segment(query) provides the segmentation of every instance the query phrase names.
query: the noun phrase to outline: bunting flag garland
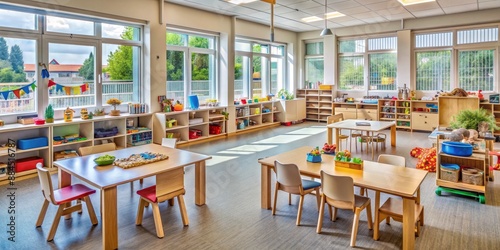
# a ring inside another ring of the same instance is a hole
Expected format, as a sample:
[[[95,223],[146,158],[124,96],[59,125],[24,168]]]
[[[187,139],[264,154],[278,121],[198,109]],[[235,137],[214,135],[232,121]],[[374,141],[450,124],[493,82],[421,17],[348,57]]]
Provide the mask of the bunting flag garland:
[[[28,94],[36,89],[37,85],[36,86],[36,81],[34,81],[31,83],[26,85],[19,88],[13,90],[1,91],[0,90],[0,95],[6,100],[7,100],[9,96],[10,95],[8,94],[12,92],[19,100],[23,95]]]
[[[62,92],[66,94],[67,95],[71,95],[71,92],[73,92],[73,95],[79,95],[89,90],[89,84],[87,83],[85,83],[79,86],[65,86],[57,83],[51,80],[49,80],[48,83],[48,87],[50,88],[54,86],[55,86],[55,91],[58,92]]]

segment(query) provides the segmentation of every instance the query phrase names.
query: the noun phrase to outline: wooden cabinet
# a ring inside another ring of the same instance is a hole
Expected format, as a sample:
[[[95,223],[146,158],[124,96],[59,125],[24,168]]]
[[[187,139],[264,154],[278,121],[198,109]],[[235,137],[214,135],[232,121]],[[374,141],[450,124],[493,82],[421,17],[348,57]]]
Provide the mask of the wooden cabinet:
[[[358,104],[356,113],[357,113],[356,119],[364,120],[377,121],[378,119],[378,106],[375,104]]]
[[[237,105],[235,106],[236,114],[236,132],[242,132],[254,129],[263,128],[275,125],[280,125],[281,122],[285,115],[280,101],[268,101],[266,102]]]
[[[226,135],[226,123],[225,116],[221,113],[226,112],[226,107],[221,106],[217,107],[202,108],[195,110],[178,111],[163,113],[155,113],[153,139],[154,143],[161,144],[163,138],[177,138],[179,147],[180,146],[187,143],[220,137]]]
[[[327,117],[334,113],[332,108],[333,98],[333,90],[308,89],[299,89],[296,94],[297,98],[306,98],[306,119],[314,121],[326,121]]]
[[[487,180],[487,171],[489,171],[488,151],[487,149],[474,150],[472,156],[465,157],[450,155],[442,152],[442,143],[444,140],[444,135],[439,135],[437,142],[436,182],[437,187],[436,194],[441,195],[441,191],[456,193],[464,195],[471,196],[478,198],[481,203],[485,204],[485,197]],[[480,176],[482,185],[477,185],[466,183],[463,180],[463,170],[458,171],[459,178],[458,182],[452,181],[444,177],[440,167],[442,163],[458,164],[461,168],[465,167],[478,169],[476,170],[483,175]],[[466,192],[458,192],[454,190],[460,190]]]
[[[306,119],[306,99],[300,98],[299,99],[289,100],[280,100],[281,106],[282,104],[284,114],[283,115],[283,119],[280,120],[283,122],[288,122],[301,121],[305,119]]]
[[[460,110],[473,109],[479,109],[479,97],[466,97],[444,96],[440,96],[438,99],[439,114],[438,119],[438,125],[441,127],[448,127],[452,120],[454,115],[457,114]]]
[[[411,124],[412,130],[433,131],[438,125],[438,110],[437,101],[411,101]]]
[[[355,103],[335,103],[333,104],[334,110],[334,114],[336,114],[343,113],[344,119],[357,119],[357,104]]]
[[[98,116],[88,120],[83,120],[79,118],[74,118],[72,122],[66,122],[58,120],[51,124],[35,125],[8,124],[0,128],[0,144],[6,144],[9,139],[17,142],[18,140],[36,137],[47,137],[48,141],[48,146],[39,147],[26,150],[15,149],[15,158],[20,159],[35,156],[43,158],[43,166],[52,172],[56,172],[57,168],[53,167],[53,161],[55,161],[55,154],[62,151],[71,150],[77,151],[79,147],[97,145],[105,142],[113,142],[119,147],[128,147],[133,146],[137,143],[151,143],[153,123],[152,118],[153,114],[123,114],[119,116]],[[16,180],[20,180],[37,176],[37,171],[34,169],[15,173]],[[0,148],[0,162],[8,162],[8,151]],[[115,132],[98,137],[97,133],[98,129],[111,129]],[[8,176],[0,176],[0,185],[7,183]],[[145,140],[137,140],[137,138]]]

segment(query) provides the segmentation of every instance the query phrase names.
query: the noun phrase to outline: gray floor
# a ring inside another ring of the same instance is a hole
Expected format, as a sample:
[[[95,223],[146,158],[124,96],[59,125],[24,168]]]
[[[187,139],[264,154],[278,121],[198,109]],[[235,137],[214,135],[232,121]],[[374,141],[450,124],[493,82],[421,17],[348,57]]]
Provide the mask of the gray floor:
[[[353,215],[351,211],[340,211],[336,223],[325,219],[322,234],[316,234],[315,229],[318,215],[314,196],[306,196],[301,226],[295,226],[298,198],[293,197],[293,205],[288,205],[286,193],[279,193],[277,215],[272,217],[271,211],[260,209],[260,168],[257,159],[289,150],[302,145],[321,146],[326,140],[325,124],[308,122],[301,124],[234,136],[225,139],[183,148],[192,151],[212,155],[214,159],[207,163],[207,205],[199,207],[194,204],[193,185],[194,169],[188,166],[186,173],[186,202],[190,223],[188,227],[183,227],[178,206],[170,207],[165,203],[160,206],[165,234],[163,239],[157,239],[151,210],[146,211],[143,226],[135,226],[135,220],[138,198],[134,191],[141,188],[137,181],[133,187],[128,184],[120,186],[118,190],[119,222],[119,249],[328,249],[348,249]],[[420,236],[416,240],[416,249],[500,249],[499,231],[500,213],[500,197],[497,191],[500,180],[488,184],[485,206],[472,198],[451,195],[435,196],[435,174],[430,173],[422,185],[422,203],[425,207],[425,225]],[[35,228],[35,222],[43,201],[38,179],[16,182],[16,243],[7,241],[7,186],[0,186],[0,249],[100,249],[102,242],[100,224],[93,228],[85,211],[82,216],[75,214],[71,220],[61,220],[54,242],[46,242],[45,239],[56,211],[55,207],[50,207],[47,213],[46,220],[41,228]],[[391,225],[381,224],[381,237],[379,241],[372,240],[372,231],[367,228],[366,215],[363,211],[359,228],[357,242],[358,248],[375,249],[400,249],[402,225],[395,221]],[[432,144],[427,138],[428,133],[398,131],[397,148],[386,147],[382,152],[406,156],[409,167],[415,167],[416,160],[408,155],[414,146],[428,147]],[[92,195],[92,201],[99,217],[99,195]],[[154,184],[152,178],[145,180],[144,187]],[[353,153],[367,159],[371,156],[364,150],[363,154]],[[52,180],[56,181],[57,175]]]

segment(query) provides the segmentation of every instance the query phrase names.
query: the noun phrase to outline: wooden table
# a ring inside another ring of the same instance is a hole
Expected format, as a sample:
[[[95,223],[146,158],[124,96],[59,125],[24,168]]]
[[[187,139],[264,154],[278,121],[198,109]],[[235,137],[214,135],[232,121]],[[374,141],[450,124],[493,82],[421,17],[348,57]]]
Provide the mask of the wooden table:
[[[339,137],[341,129],[363,131],[370,133],[379,132],[390,127],[391,131],[391,146],[396,147],[396,123],[393,121],[378,121],[356,120],[352,120],[348,119],[343,121],[330,124],[327,125],[327,140],[329,144],[332,144],[333,139],[332,138],[332,129],[336,130],[335,131],[335,144],[340,145]],[[370,123],[370,126],[357,126],[355,122],[366,122]],[[374,158],[374,152],[372,147],[372,161]]]
[[[59,181],[59,188],[71,185],[71,176],[78,178],[87,183],[101,190],[102,200],[102,227],[103,249],[118,249],[117,198],[117,186],[147,177],[156,176],[156,183],[167,182],[169,178],[161,178],[161,176],[168,176],[169,171],[178,169],[195,163],[195,204],[204,206],[206,191],[205,160],[210,159],[210,156],[194,153],[182,150],[164,147],[154,144],[148,145],[138,146],[109,152],[55,161],[54,164],[58,167]],[[99,167],[92,161],[99,156],[107,154],[115,156],[117,158],[126,158],[132,154],[136,154],[146,152],[161,153],[169,156],[168,159],[136,167],[125,169],[112,165]]]
[[[265,209],[271,209],[271,171],[274,167],[274,161],[279,161],[283,163],[295,163],[299,168],[301,175],[307,176],[315,178],[320,178],[320,171],[323,170],[328,173],[336,175],[349,176],[353,178],[354,185],[376,191],[375,204],[375,222],[379,219],[378,209],[380,206],[380,192],[399,196],[403,198],[403,249],[414,249],[415,237],[415,207],[416,197],[413,196],[420,189],[420,185],[427,175],[426,171],[385,164],[369,161],[364,161],[364,171],[335,167],[334,164],[334,155],[322,155],[323,162],[319,163],[306,162],[306,154],[313,148],[306,146],[284,153],[259,160],[261,167],[261,207]],[[379,228],[378,223],[375,223],[374,234],[374,239],[378,241]]]

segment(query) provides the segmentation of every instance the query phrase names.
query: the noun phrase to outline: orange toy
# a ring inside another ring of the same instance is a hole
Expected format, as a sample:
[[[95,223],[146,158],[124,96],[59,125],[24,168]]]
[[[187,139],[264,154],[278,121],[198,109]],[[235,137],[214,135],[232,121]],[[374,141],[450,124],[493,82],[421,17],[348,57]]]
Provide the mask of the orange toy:
[[[416,167],[417,169],[421,169],[426,170],[430,172],[436,172],[436,159],[437,161],[436,147],[428,148],[423,148],[415,147],[410,153],[410,155],[415,158],[419,158]]]

